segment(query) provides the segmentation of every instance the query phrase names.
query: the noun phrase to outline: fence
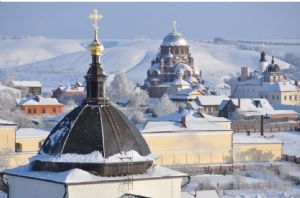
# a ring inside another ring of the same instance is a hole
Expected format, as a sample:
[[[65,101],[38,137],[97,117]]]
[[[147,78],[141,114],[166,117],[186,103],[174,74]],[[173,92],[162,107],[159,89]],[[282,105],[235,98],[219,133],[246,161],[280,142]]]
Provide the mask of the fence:
[[[286,121],[278,122],[278,120],[264,120],[264,132],[274,132],[291,131],[298,130],[296,129],[300,128],[300,123],[298,122],[290,121]],[[260,119],[257,119],[253,120],[241,120],[233,121],[231,125],[231,127],[234,131],[239,132],[247,132],[245,131],[254,132],[260,132],[261,130],[261,123]]]
[[[295,164],[300,164],[300,157],[299,156],[295,156],[294,154],[294,156],[283,154],[282,156],[282,160],[297,163]]]

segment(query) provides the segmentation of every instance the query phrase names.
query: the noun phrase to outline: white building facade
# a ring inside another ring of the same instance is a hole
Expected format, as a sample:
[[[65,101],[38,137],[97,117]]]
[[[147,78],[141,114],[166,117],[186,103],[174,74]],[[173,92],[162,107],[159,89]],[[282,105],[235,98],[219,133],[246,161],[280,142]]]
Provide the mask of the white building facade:
[[[231,84],[231,94],[232,98],[266,98],[272,104],[296,105],[300,105],[300,88],[297,81],[291,80],[280,70],[280,66],[274,62],[274,55],[270,64],[267,62],[264,51],[262,51],[260,60],[259,65],[259,69],[253,72],[252,73],[248,67],[241,67],[241,75],[235,83]]]

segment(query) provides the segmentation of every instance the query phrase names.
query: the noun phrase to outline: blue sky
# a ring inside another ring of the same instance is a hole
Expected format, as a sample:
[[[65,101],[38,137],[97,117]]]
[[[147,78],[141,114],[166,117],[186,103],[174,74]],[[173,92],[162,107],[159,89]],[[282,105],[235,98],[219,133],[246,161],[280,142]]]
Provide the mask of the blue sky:
[[[177,22],[177,29],[181,32],[189,39],[212,39],[216,37],[222,37],[232,39],[268,39],[291,38],[300,38],[300,3],[0,3],[0,35],[14,35],[18,36],[27,35],[40,35],[52,38],[68,38],[73,39],[90,38],[92,33],[91,22],[88,18],[89,13],[93,8],[97,8],[104,16],[100,23],[101,32],[100,37],[106,39],[114,38],[123,39],[130,39],[140,37],[148,37],[154,39],[162,39],[163,36],[172,30],[172,22],[175,18]]]

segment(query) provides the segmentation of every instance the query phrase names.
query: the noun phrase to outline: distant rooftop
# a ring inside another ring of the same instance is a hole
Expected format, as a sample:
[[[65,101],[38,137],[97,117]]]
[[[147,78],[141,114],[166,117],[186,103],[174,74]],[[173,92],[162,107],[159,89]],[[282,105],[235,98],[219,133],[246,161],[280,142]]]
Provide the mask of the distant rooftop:
[[[197,100],[199,101],[200,105],[205,105],[203,106],[210,105],[215,105],[217,106],[221,104],[223,100],[227,100],[230,99],[226,96],[220,95],[221,96],[214,95],[210,95],[212,96],[198,96]]]
[[[193,111],[188,111],[190,112],[174,113],[169,114],[151,119],[146,123],[144,127],[141,131],[142,133],[161,132],[177,132],[181,131],[192,132],[200,132],[200,131],[204,132],[217,131],[232,132],[232,130],[216,124],[214,123],[218,122],[231,122],[227,119],[222,117],[216,117],[205,114],[198,115],[198,113]],[[182,123],[182,117],[185,117],[185,124]]]
[[[21,139],[26,138],[46,138],[49,134],[51,130],[51,129],[32,128],[21,128],[16,131],[16,138],[18,139],[23,138]]]
[[[16,99],[17,104],[20,105],[62,105],[61,102],[60,104],[56,98],[46,98],[41,96],[37,96],[31,95],[33,96],[28,96],[30,97]]]
[[[11,83],[13,86],[20,87],[42,87],[42,84],[38,81],[11,81]]]

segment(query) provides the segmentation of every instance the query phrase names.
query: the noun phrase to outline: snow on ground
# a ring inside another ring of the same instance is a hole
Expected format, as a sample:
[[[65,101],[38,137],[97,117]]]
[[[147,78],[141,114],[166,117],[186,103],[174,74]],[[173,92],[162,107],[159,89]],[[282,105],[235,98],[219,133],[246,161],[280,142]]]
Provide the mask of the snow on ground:
[[[188,192],[192,192],[202,190],[215,189],[219,194],[221,198],[234,198],[238,197],[251,198],[258,198],[262,197],[271,198],[283,198],[300,197],[300,188],[291,181],[289,179],[289,175],[291,171],[295,172],[300,170],[299,166],[294,164],[282,162],[280,168],[280,175],[263,166],[257,165],[250,170],[240,171],[236,170],[230,175],[224,175],[214,174],[210,175],[208,174],[192,176],[190,182],[183,190]]]
[[[89,41],[83,41],[59,40],[40,38],[30,38],[28,39],[19,39],[23,44],[19,48],[14,40],[10,39],[0,42],[0,47],[7,52],[1,54],[16,54],[20,48],[22,52],[19,59],[18,56],[14,59],[0,63],[0,68],[6,68],[5,71],[16,75],[18,79],[25,80],[38,80],[42,82],[45,89],[43,89],[48,91],[55,88],[60,84],[69,84],[78,81],[84,81],[83,77],[87,70],[91,59],[88,51],[86,51],[82,45],[86,46]],[[218,44],[199,41],[189,41],[191,48],[191,52],[194,57],[195,65],[203,71],[203,76],[207,83],[219,88],[224,86],[224,79],[228,78],[236,73],[240,71],[240,66],[249,66],[253,69],[258,66],[259,56],[259,52],[252,50],[242,50],[237,45],[229,44]],[[121,71],[126,72],[128,78],[132,81],[142,83],[146,76],[147,69],[150,69],[151,60],[155,57],[162,40],[139,39],[131,40],[119,40],[104,40],[104,46],[105,48],[103,56],[101,57],[106,73],[110,75],[110,79],[112,79],[112,75]],[[283,68],[288,68],[289,64],[279,60],[275,61]],[[46,51],[48,55],[41,55],[34,50]],[[33,56],[26,53],[32,53],[37,54]],[[300,46],[296,45],[294,47],[300,49]],[[17,66],[12,68],[6,69],[13,66]],[[269,61],[271,56],[268,56]]]
[[[266,133],[267,136],[273,136],[277,139],[281,140],[284,143],[283,148],[283,154],[285,154],[300,157],[300,132],[295,131],[293,132],[286,132],[270,133]]]

